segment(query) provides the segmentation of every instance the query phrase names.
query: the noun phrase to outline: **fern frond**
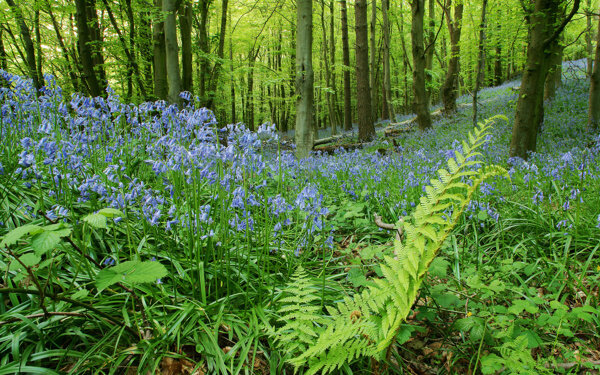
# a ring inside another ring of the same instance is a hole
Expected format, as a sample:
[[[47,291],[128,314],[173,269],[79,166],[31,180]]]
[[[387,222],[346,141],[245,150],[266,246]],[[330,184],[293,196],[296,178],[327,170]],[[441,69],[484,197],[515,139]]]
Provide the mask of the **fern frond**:
[[[401,326],[410,312],[429,267],[455,226],[481,182],[493,176],[508,176],[507,172],[499,166],[484,166],[476,170],[469,169],[483,164],[475,158],[481,155],[477,150],[486,142],[486,137],[493,121],[503,116],[497,116],[480,124],[468,135],[468,142],[462,141],[462,152],[456,151],[455,158],[448,159],[447,168],[438,170],[439,178],[432,180],[415,210],[403,223],[404,241],[395,241],[394,257],[385,257],[381,267],[383,278],[374,280],[361,293],[357,293],[352,297],[346,297],[335,306],[327,306],[328,318],[317,316],[317,311],[306,306],[316,301],[306,284],[307,276],[301,268],[295,274],[290,292],[292,296],[282,300],[288,305],[280,310],[284,315],[281,320],[290,321],[282,329],[280,342],[296,338],[295,349],[303,348],[290,362],[297,368],[309,364],[308,374],[328,373],[361,356],[379,357],[394,340]],[[295,308],[302,313],[294,313]]]

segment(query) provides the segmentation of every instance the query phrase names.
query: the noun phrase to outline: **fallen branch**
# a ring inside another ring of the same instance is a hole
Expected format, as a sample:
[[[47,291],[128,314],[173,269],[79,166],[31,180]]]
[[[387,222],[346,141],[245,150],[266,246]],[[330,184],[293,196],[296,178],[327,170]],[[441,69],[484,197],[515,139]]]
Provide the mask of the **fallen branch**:
[[[393,224],[385,223],[382,221],[382,217],[380,216],[376,213],[374,213],[374,221],[376,225],[380,228],[388,230],[395,230],[396,232],[396,240],[401,240],[402,236],[403,236],[403,232],[402,228],[398,228]],[[402,221],[402,219],[399,220]]]

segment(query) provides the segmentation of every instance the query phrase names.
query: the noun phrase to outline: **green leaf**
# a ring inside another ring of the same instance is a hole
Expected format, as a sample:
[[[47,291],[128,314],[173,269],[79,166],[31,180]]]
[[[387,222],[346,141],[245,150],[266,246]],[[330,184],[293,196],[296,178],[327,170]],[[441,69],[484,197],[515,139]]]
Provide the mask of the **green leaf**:
[[[100,229],[108,229],[107,224],[107,217],[104,215],[97,213],[95,214],[90,214],[83,218],[83,221],[87,222],[89,225],[95,228]]]
[[[5,235],[0,243],[0,248],[4,248],[14,244],[23,237],[27,235],[32,234],[38,233],[43,230],[42,228],[37,225],[28,224],[14,229]]]
[[[505,360],[496,355],[492,353],[481,358],[481,370],[483,374],[494,374],[504,369]]]
[[[138,261],[127,261],[113,267],[103,269],[98,274],[96,278],[96,286],[99,292],[116,283],[120,282],[128,284],[145,283],[151,283],[167,275],[167,270],[163,265],[155,261],[146,261],[142,262]]]
[[[362,270],[356,267],[355,268],[351,268],[349,272],[348,273],[348,281],[349,281],[356,287],[358,287],[366,285],[367,280]]]
[[[19,259],[25,266],[30,267],[37,265],[40,262],[41,258],[33,253],[28,253],[19,257]],[[13,261],[10,266],[10,271],[15,271],[24,270],[23,266],[20,262],[14,261]]]
[[[99,210],[97,213],[104,216],[108,218],[119,217],[123,217],[124,215],[122,211],[112,208],[106,208]]]
[[[36,255],[41,256],[49,251],[54,250],[61,241],[61,237],[63,237],[70,234],[70,230],[62,230],[60,231],[44,231],[33,236],[31,243]]]
[[[429,274],[432,276],[440,277],[441,278],[446,277],[447,273],[447,268],[449,267],[450,263],[446,260],[442,258],[436,258],[430,263]]]
[[[525,330],[522,335],[526,338],[527,342],[527,346],[530,350],[531,349],[539,347],[543,344],[543,342],[539,335],[535,332],[531,330]]]

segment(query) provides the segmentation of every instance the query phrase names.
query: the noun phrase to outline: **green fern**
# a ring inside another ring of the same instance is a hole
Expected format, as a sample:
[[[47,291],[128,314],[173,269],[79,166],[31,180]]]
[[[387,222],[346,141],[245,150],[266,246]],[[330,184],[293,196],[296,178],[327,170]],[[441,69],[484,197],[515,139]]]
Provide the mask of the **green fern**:
[[[323,317],[319,313],[322,307],[316,303],[320,298],[313,294],[315,289],[308,275],[301,266],[295,271],[290,284],[285,291],[288,295],[279,301],[284,306],[278,311],[282,315],[279,319],[284,325],[274,333],[279,345],[285,347],[288,353],[294,356],[298,355],[307,349],[316,339],[320,332],[320,328],[319,324],[323,324]]]
[[[396,241],[394,255],[386,257],[381,267],[383,278],[375,280],[369,287],[352,297],[346,297],[334,307],[327,307],[330,316],[319,320],[321,325],[317,325],[309,316],[319,310],[311,309],[309,304],[314,300],[301,293],[299,278],[295,278],[295,297],[281,302],[290,303],[279,310],[287,315],[283,319],[291,321],[280,330],[283,338],[278,341],[288,349],[291,344],[295,350],[301,349],[298,355],[288,361],[297,368],[309,365],[307,374],[328,373],[359,357],[366,356],[382,358],[386,349],[392,344],[402,324],[410,312],[429,266],[452,231],[481,182],[491,177],[502,175],[509,178],[507,172],[499,166],[485,166],[476,170],[468,169],[481,164],[474,159],[482,154],[476,151],[484,144],[487,133],[495,119],[505,117],[497,116],[481,123],[468,135],[469,143],[463,141],[462,152],[456,151],[456,158],[448,161],[448,169],[438,170],[439,178],[432,180],[415,211],[404,221],[404,241]],[[297,341],[289,340],[296,335]],[[304,272],[301,268],[299,276]]]

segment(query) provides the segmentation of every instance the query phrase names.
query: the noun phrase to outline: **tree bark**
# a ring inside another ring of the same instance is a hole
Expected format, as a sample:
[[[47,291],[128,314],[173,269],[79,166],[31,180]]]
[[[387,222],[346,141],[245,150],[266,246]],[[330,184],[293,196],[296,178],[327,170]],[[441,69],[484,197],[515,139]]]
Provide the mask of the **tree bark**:
[[[444,106],[443,111],[445,115],[450,115],[456,112],[456,100],[458,96],[458,82],[459,72],[460,50],[460,41],[462,26],[463,10],[463,6],[462,2],[454,5],[454,18],[451,14],[451,7],[452,1],[448,0],[448,6],[444,8],[448,27],[450,35],[451,49],[451,55],[445,80],[442,86],[442,101]]]
[[[176,0],[163,0],[162,5],[163,12],[165,12],[166,16],[164,24],[166,53],[166,65],[168,85],[168,101],[173,104],[180,106],[182,102],[181,98],[179,97],[182,87],[179,64],[179,51],[177,38],[176,21]]]
[[[344,86],[344,128],[347,132],[352,130],[352,116],[351,93],[350,63],[350,56],[348,28],[347,8],[347,4],[346,0],[340,0],[341,8],[342,41],[343,53],[343,64],[345,68],[343,72]]]
[[[414,93],[413,104],[413,108],[417,116],[417,122],[420,130],[424,131],[432,127],[432,123],[428,103],[429,101],[427,97],[425,71],[426,58],[425,54],[424,45],[423,25],[425,9],[424,0],[414,0],[411,2],[412,14],[411,34],[412,44],[413,66],[413,89]]]
[[[482,73],[484,68],[485,60],[485,40],[486,16],[487,0],[483,0],[482,5],[481,21],[480,25],[479,36],[479,53],[477,67],[477,71],[475,81],[475,86],[473,96],[473,125],[476,126],[478,119],[478,92],[481,84],[482,78]]]
[[[43,83],[43,77],[40,76],[36,65],[35,50],[34,45],[29,28],[26,24],[22,11],[14,2],[13,0],[6,0],[20,29],[21,37],[25,48],[26,62],[28,68],[29,74],[33,81],[33,84],[36,90],[36,95],[40,95],[39,91]]]
[[[192,28],[193,12],[192,3],[188,1],[184,1],[180,6],[179,15],[180,31],[182,47],[182,88],[184,91],[193,92],[193,81],[192,58]]]
[[[544,100],[552,100],[556,93],[557,88],[561,86],[562,80],[562,65],[564,46],[562,40],[553,45],[550,56],[548,62],[549,66],[544,89]]]
[[[99,41],[99,32],[96,13],[95,4],[94,0],[76,0],[76,12],[79,54],[83,72],[83,78],[86,83],[89,95],[96,97],[105,95],[106,86],[105,75],[103,65],[103,59],[101,55]]]
[[[371,103],[372,119],[373,122],[377,120],[378,116],[378,87],[377,83],[376,42],[376,33],[377,11],[377,0],[372,0],[371,7],[371,14],[369,38],[369,46],[370,76]]]
[[[427,95],[429,103],[431,105],[432,97],[433,77],[432,73],[433,65],[433,61],[435,49],[436,28],[435,21],[435,0],[428,0],[428,16],[429,20],[427,29],[426,34],[426,68],[426,77]]]
[[[332,93],[335,92],[332,87],[332,65],[330,65],[329,44],[325,19],[325,13],[326,9],[325,4],[325,0],[321,0],[321,18],[322,40],[323,63],[325,70],[325,76],[326,86],[328,90],[325,92],[332,135],[337,134],[337,120],[335,110],[335,104],[334,97]]]
[[[383,63],[384,77],[383,82],[385,102],[384,106],[388,112],[384,112],[383,117],[395,122],[395,115],[392,101],[393,101],[391,87],[390,49],[390,35],[391,29],[389,19],[389,0],[382,0],[383,31],[383,37],[384,41],[383,50]]]
[[[501,85],[503,80],[502,71],[502,44],[500,40],[496,40],[495,52],[494,83],[496,86]],[[502,35],[502,27],[500,21],[497,24],[497,32],[499,36]]]
[[[208,96],[207,107],[213,109],[214,101],[216,97],[216,91],[219,80],[219,76],[222,68],[222,61],[224,57],[225,35],[226,35],[228,12],[228,0],[222,0],[222,6],[221,19],[219,39],[219,43],[218,47],[217,54],[218,59],[216,60],[211,73]]]
[[[297,7],[296,70],[296,89],[298,96],[296,107],[296,123],[295,130],[296,154],[299,159],[308,157],[312,149],[314,140],[313,135],[313,116],[314,74],[312,66],[312,0],[297,0]]]
[[[152,71],[153,51],[153,38],[150,11],[152,7],[152,3],[147,0],[143,0],[144,9],[140,14],[140,26],[138,30],[139,40],[138,45],[140,56],[140,68],[146,90],[149,93],[153,93],[153,81],[154,79]]]
[[[375,138],[375,132],[372,114],[371,101],[371,94],[369,84],[369,67],[368,40],[367,5],[366,0],[357,0],[355,3],[355,19],[356,41],[356,69],[357,91],[357,108],[359,132],[358,137],[360,142],[368,142]]]
[[[210,54],[207,26],[209,6],[212,0],[200,0],[198,6],[199,10],[198,33],[198,46],[203,56],[200,57],[199,80],[198,84],[199,88],[199,95],[202,101],[205,103],[207,102],[207,94],[208,78],[209,62],[206,56]]]
[[[594,52],[593,53],[592,39],[593,41],[592,14],[592,0],[586,0],[586,14],[587,28],[585,36],[586,43],[587,59],[587,76],[591,77],[593,73],[593,61],[592,57]]]
[[[154,95],[156,99],[167,100],[168,96],[167,70],[166,55],[165,30],[164,14],[162,12],[163,4],[163,0],[154,0],[155,7],[160,11],[160,18],[154,21],[152,26],[153,38],[153,66],[154,88]]]
[[[591,130],[597,131],[599,127],[600,121],[600,51],[600,17],[599,22],[595,59],[596,63],[593,65],[593,69],[591,79],[589,99],[588,122],[588,129]]]
[[[565,26],[572,18],[579,7],[580,0],[575,0],[570,14],[559,23],[558,16],[561,0],[535,0],[534,10],[530,15],[530,34],[527,53],[527,60],[521,84],[509,152],[510,157],[519,157],[526,160],[530,152],[536,151],[537,135],[543,121],[543,104],[544,86],[548,69],[549,54]]]
[[[63,57],[67,65],[67,70],[68,74],[73,86],[74,91],[79,91],[79,82],[74,70],[73,64],[76,64],[76,62],[72,62],[69,56],[69,52],[65,45],[63,36],[60,31],[60,27],[52,10],[52,6],[48,0],[46,0],[45,5],[46,10],[50,17]]]

